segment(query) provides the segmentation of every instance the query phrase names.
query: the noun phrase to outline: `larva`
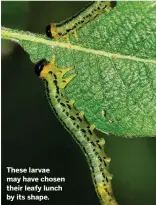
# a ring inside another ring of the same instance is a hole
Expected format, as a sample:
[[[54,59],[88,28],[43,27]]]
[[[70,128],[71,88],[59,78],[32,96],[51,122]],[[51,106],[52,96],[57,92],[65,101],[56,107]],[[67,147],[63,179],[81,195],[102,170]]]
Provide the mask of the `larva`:
[[[96,18],[98,17],[105,12],[111,11],[114,7],[115,7],[116,3],[115,1],[97,1],[95,2],[94,2],[90,5],[89,5],[84,9],[79,12],[74,16],[60,23],[56,24],[51,24],[46,27],[46,33],[48,37],[53,38],[57,40],[61,38],[67,38],[69,34],[73,33],[75,36],[76,40],[77,38],[76,30],[80,28],[84,25]]]
[[[64,89],[67,85],[76,75],[74,74],[66,78],[62,78],[66,73],[72,70],[72,68],[61,69],[56,67],[55,62],[55,55],[50,63],[44,59],[37,63],[35,69],[36,74],[44,81],[46,89],[46,93],[50,104],[52,109],[56,115],[63,125],[72,136],[79,145],[85,155],[91,171],[92,178],[97,194],[100,199],[102,205],[118,205],[113,196],[111,185],[111,181],[112,177],[108,170],[108,166],[110,162],[110,158],[108,158],[104,152],[104,139],[97,137],[94,131],[95,125],[89,125],[84,116],[84,112],[79,112],[75,109],[74,104],[74,100],[68,100],[65,94]]]

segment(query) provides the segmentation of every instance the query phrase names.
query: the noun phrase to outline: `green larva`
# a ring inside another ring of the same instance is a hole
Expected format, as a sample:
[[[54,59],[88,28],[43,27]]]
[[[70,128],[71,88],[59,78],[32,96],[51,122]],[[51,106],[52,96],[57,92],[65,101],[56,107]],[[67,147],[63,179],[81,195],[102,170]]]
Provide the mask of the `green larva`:
[[[91,4],[87,6],[88,7],[82,10],[74,16],[60,23],[55,24],[51,24],[46,27],[46,33],[48,37],[53,38],[57,40],[63,38],[68,38],[69,34],[73,33],[76,39],[78,39],[78,37],[76,31],[76,30],[80,28],[94,19],[98,17],[104,13],[104,12],[108,12],[112,10],[116,5],[116,2],[114,1],[96,1]]]
[[[110,158],[108,158],[104,152],[104,139],[97,137],[94,131],[95,126],[88,123],[84,116],[84,112],[79,112],[75,109],[74,104],[74,100],[70,100],[66,97],[64,89],[67,85],[76,75],[74,74],[67,78],[63,78],[64,75],[72,69],[72,68],[61,69],[56,67],[55,62],[55,56],[50,63],[44,59],[37,63],[35,69],[37,74],[45,83],[46,91],[48,99],[52,109],[56,115],[63,125],[72,136],[78,144],[85,155],[91,171],[92,178],[97,194],[100,199],[102,205],[118,205],[114,198],[111,186],[111,181],[112,177],[108,170],[108,166],[110,162]]]

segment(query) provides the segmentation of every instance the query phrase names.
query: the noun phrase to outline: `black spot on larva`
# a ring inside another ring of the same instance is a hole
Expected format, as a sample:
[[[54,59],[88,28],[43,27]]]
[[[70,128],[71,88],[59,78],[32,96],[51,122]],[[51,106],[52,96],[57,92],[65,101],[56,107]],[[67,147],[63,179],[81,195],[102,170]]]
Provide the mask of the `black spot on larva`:
[[[108,184],[108,178],[106,176],[106,181]]]
[[[68,29],[65,31],[69,32],[73,29]]]
[[[52,75],[54,73],[51,71],[47,72]]]
[[[56,86],[57,84],[57,80],[54,80],[53,82]]]
[[[96,144],[95,143],[91,141],[91,143],[95,148]]]
[[[87,23],[86,24],[91,21],[89,20],[85,22]]]
[[[103,168],[100,168],[100,171],[103,172]],[[104,174],[103,177],[105,177]]]
[[[105,189],[108,195],[112,195],[111,194],[108,190],[107,188]]]
[[[99,140],[96,140],[97,146],[98,146],[101,151],[102,149],[102,148],[99,143]]]
[[[104,9],[108,6],[105,6],[101,9],[106,10]]]
[[[76,129],[79,129],[79,125],[75,126],[78,128]]]
[[[79,117],[76,118],[81,122],[82,122],[82,119]]]
[[[69,116],[69,112],[66,112],[66,115]]]
[[[99,143],[99,140],[96,140],[97,143]]]
[[[60,102],[60,98],[58,98],[57,101]]]
[[[60,32],[59,31],[58,35],[62,36],[62,33]]]
[[[102,147],[98,144],[97,144],[100,150],[102,150]]]
[[[116,3],[118,2],[114,1],[109,2],[111,3],[111,7],[113,8],[118,4]]]
[[[53,38],[51,31],[51,25],[49,24],[46,28],[46,33],[47,37],[52,38]]]
[[[75,117],[74,116],[70,116],[71,119],[74,120],[75,120]]]
[[[81,129],[82,132],[85,133],[86,133],[86,130],[85,129]]]
[[[102,158],[98,157],[99,161],[102,162],[103,162]]]
[[[94,17],[94,20],[98,15],[97,13]]]
[[[65,107],[65,104],[61,102],[60,105],[63,105],[61,106]]]
[[[55,73],[54,76],[55,80],[57,77]]]
[[[56,91],[58,95],[59,93],[59,88],[60,87],[56,86]]]
[[[104,179],[105,177],[105,175],[102,171],[102,175]]]
[[[71,107],[68,103],[67,106],[70,110],[71,108]]]
[[[87,141],[90,141],[89,137],[87,137]]]
[[[47,65],[49,62],[45,59],[43,59],[39,61],[35,66],[35,71],[38,76],[40,76],[40,74],[46,64]]]
[[[92,133],[90,129],[88,129],[89,134],[92,135]]]

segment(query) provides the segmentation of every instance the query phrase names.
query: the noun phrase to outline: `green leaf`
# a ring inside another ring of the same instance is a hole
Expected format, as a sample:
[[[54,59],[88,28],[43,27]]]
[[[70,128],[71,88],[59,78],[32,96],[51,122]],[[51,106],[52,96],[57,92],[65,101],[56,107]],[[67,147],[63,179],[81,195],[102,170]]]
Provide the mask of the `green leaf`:
[[[71,33],[70,38],[70,42],[50,40],[46,36],[26,32],[2,28],[2,38],[13,40],[20,44],[29,55],[31,60],[35,63],[41,59],[45,58],[51,60],[52,56],[56,55],[56,63],[59,68],[74,67],[70,73],[76,73],[77,75],[66,88],[66,94],[69,99],[75,99],[75,107],[80,111],[84,111],[87,120],[95,125],[97,129],[105,133],[112,133],[116,135],[129,137],[132,136],[156,136],[156,46],[156,2],[118,2],[116,7],[110,12],[105,13],[98,18],[90,22],[81,28],[77,30],[79,39],[77,41]]]

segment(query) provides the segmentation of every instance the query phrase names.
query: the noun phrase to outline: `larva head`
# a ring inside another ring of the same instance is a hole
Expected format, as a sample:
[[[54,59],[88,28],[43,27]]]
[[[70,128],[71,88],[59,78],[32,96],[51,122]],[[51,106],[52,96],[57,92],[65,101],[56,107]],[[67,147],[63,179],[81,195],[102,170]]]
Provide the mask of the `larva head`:
[[[51,24],[49,24],[46,28],[46,33],[47,37],[52,38],[53,38],[51,32]]]
[[[57,40],[58,39],[60,38],[60,35],[57,28],[56,24],[49,24],[46,28],[46,33],[47,37],[52,38],[53,40],[53,38]]]
[[[49,78],[50,75],[52,78],[55,71],[55,66],[52,62],[48,62],[48,61],[44,59],[42,60],[38,63],[37,64],[35,68],[36,73],[41,79],[45,79]]]
[[[111,7],[114,8],[116,6],[117,2],[115,1],[110,1]]]
[[[65,69],[63,69],[63,70],[56,67],[55,62],[55,57],[54,55],[51,61],[52,62],[49,62],[45,59],[42,60],[37,63],[35,67],[35,71],[38,76],[43,79],[45,79],[49,78],[49,76],[53,78],[54,78],[55,75],[57,79],[58,78],[62,78],[63,76],[66,72],[71,70],[71,68]]]
[[[40,61],[40,62],[36,64],[35,70],[38,76],[39,74],[40,78],[49,82],[54,82],[54,87],[56,87],[56,85],[54,81],[56,81],[56,78],[59,82],[59,86],[60,88],[64,88],[76,75],[76,74],[71,75],[67,78],[63,79],[62,78],[66,73],[72,70],[72,68],[70,67],[65,69],[61,69],[56,66],[55,63],[55,56],[53,56],[51,62],[49,62],[44,59]]]
[[[46,59],[43,59],[39,61],[35,66],[35,71],[38,76],[40,76],[41,72],[45,66],[49,63]]]

